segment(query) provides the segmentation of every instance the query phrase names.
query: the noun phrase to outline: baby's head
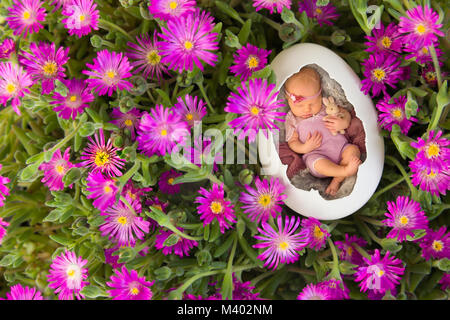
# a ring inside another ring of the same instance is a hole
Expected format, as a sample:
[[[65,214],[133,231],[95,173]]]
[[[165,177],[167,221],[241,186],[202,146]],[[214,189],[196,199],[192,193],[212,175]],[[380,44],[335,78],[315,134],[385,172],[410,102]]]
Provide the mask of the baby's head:
[[[303,118],[308,118],[316,114],[321,110],[322,104],[321,83],[319,74],[312,68],[308,67],[303,67],[300,71],[291,76],[284,84],[285,91],[287,101],[292,112],[295,116]]]

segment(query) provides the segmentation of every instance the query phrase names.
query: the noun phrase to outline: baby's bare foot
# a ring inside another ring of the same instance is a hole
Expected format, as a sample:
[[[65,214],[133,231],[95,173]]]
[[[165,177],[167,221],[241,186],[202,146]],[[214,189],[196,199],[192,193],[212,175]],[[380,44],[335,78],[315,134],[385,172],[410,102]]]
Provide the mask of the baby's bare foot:
[[[347,177],[355,175],[358,171],[358,168],[361,163],[361,160],[357,157],[353,156],[355,157],[351,157],[348,163],[345,167],[344,172],[345,172],[345,176]]]
[[[325,193],[330,195],[335,196],[340,187],[340,186],[342,179],[334,178],[333,178],[331,182],[328,186],[325,191]]]

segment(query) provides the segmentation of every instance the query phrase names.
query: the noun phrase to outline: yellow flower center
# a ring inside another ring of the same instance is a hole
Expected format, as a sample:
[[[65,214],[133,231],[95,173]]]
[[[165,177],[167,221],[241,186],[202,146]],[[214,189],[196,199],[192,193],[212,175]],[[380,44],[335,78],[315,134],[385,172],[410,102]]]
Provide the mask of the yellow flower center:
[[[132,126],[133,124],[132,120],[130,119],[126,119],[128,120],[124,120],[126,121],[124,122],[126,126]]]
[[[15,85],[11,83],[9,83],[6,85],[6,89],[8,93],[12,94],[16,89]]]
[[[105,164],[109,163],[109,160],[110,156],[108,153],[101,151],[100,151],[96,153],[95,160],[95,164],[100,167],[105,165]]]
[[[392,43],[391,39],[389,37],[385,36],[385,38],[384,36],[381,42],[382,44],[385,48],[390,48],[390,47]]]
[[[186,41],[184,44],[185,49],[189,50],[192,49],[193,45],[193,43],[189,41]]]
[[[25,19],[29,19],[31,16],[30,12],[26,11],[23,13],[23,18]]]
[[[170,9],[174,10],[175,9],[176,9],[178,5],[176,1],[171,1],[169,4]]]
[[[161,57],[156,50],[151,50],[147,55],[147,59],[148,63],[152,65],[156,65],[160,63]]]
[[[167,180],[168,184],[172,185],[174,181],[174,178],[170,178]]]
[[[123,225],[125,225],[127,222],[127,218],[124,216],[120,216],[117,220],[117,222]]]
[[[75,270],[71,269],[70,268],[67,272],[67,274],[69,277],[73,277],[75,274]]]
[[[429,177],[434,178],[436,175],[436,173],[432,170],[431,169],[430,173],[425,174],[428,176],[426,177]]]
[[[261,195],[259,198],[258,203],[262,205],[264,207],[266,207],[270,205],[271,203],[271,199],[270,195],[264,194],[266,195]]]
[[[433,72],[427,72],[425,75],[426,80],[429,82],[435,81],[436,77],[435,73]]]
[[[221,203],[217,202],[215,202],[215,201],[211,203],[210,207],[211,211],[215,214],[217,214],[221,213],[223,209]]]
[[[153,206],[161,211],[163,211],[162,206],[160,205],[153,205]]]
[[[167,131],[166,129],[162,129],[160,133],[162,137],[163,136],[166,136],[168,132]]]
[[[438,240],[434,240],[436,241],[433,241],[432,246],[434,250],[438,252],[442,251],[443,247],[444,247],[442,241]]]
[[[378,275],[379,276],[381,276],[379,277],[383,276],[384,272],[383,270],[379,270]]]
[[[315,10],[317,14],[320,14],[318,15],[322,14],[323,11],[319,8],[315,8],[317,9]]]
[[[132,289],[131,287],[130,293],[133,295],[137,295],[139,293],[139,289],[135,287],[133,287]]]
[[[320,228],[316,225],[313,232],[315,238],[318,239],[322,239],[324,235],[324,234]]]
[[[352,247],[348,247],[346,251],[349,256],[352,256],[353,252],[353,248]]]
[[[64,168],[63,166],[59,165],[57,165],[56,168],[57,173],[59,174],[63,173],[65,169]]]
[[[250,112],[254,115],[258,115],[259,113],[259,108],[255,106],[253,106],[250,110]]]
[[[111,79],[113,79],[115,76],[115,72],[113,71],[108,71],[107,73],[106,71],[106,76]]]
[[[134,194],[130,191],[129,190],[127,194],[132,200],[136,200],[136,194]]]
[[[43,67],[43,71],[46,76],[52,76],[56,73],[57,69],[57,66],[55,62],[51,61],[48,62],[47,61]]]
[[[405,216],[401,216],[399,220],[402,225],[406,225],[409,221],[409,219]]]
[[[105,186],[104,188],[104,192],[107,193],[108,193],[112,192],[112,188],[109,186]]]
[[[375,78],[379,81],[383,80],[385,78],[385,74],[384,70],[380,69],[374,69],[372,72]]]
[[[393,110],[392,111],[392,116],[397,119],[400,120],[403,118],[403,114],[401,110],[399,109],[395,109]]]
[[[193,115],[190,113],[189,112],[186,116],[186,120],[192,120],[193,119]]]
[[[71,103],[72,102],[75,102],[77,99],[78,98],[74,95],[73,94],[70,98]]]
[[[247,61],[247,64],[250,69],[252,69],[258,67],[259,63],[258,58],[254,56],[250,56]]]
[[[279,248],[284,251],[288,249],[289,245],[287,242],[284,241],[279,244]]]
[[[436,144],[432,144],[428,147],[427,152],[427,154],[428,158],[435,157],[433,156],[438,156],[440,152],[440,149],[438,145]]]
[[[429,51],[428,51],[427,47],[423,47],[422,49],[422,53],[424,54],[428,54]]]
[[[426,28],[423,24],[419,24],[416,28],[417,32],[420,34],[422,34],[426,32]]]
[[[84,21],[85,20],[85,16],[84,15],[80,15],[79,18],[80,21]]]

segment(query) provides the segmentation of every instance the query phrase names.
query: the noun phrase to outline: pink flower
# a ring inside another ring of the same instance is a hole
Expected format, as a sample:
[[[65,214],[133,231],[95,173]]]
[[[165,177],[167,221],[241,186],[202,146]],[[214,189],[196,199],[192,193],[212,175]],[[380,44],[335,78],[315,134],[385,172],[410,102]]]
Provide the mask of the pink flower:
[[[110,281],[106,283],[111,289],[107,291],[111,297],[115,300],[151,300],[153,294],[150,288],[154,283],[154,281],[150,282],[146,281],[145,277],[139,277],[137,272],[134,270],[129,271],[125,266],[121,266],[121,270],[115,269],[114,274],[110,277]]]
[[[34,288],[30,288],[27,286],[24,287],[20,284],[16,284],[9,289],[11,289],[9,293],[6,293],[6,300],[44,300],[40,291]]]
[[[300,13],[305,11],[308,17],[313,19],[317,19],[318,24],[323,27],[323,24],[331,25],[334,23],[330,20],[335,20],[340,16],[337,12],[336,8],[331,2],[324,6],[317,6],[317,0],[303,0],[298,3],[299,11]]]
[[[11,99],[11,105],[14,111],[19,115],[21,115],[21,113],[18,107],[19,107],[21,103],[20,98],[24,96],[24,94],[30,92],[28,88],[33,84],[33,82],[29,74],[25,72],[21,66],[13,64],[9,62],[0,62],[0,103],[6,107],[8,101]]]
[[[63,157],[61,154],[61,150],[59,149],[53,154],[52,158],[49,162],[41,164],[40,168],[38,169],[44,171],[44,177],[41,181],[47,186],[48,186],[50,191],[59,191],[64,189],[64,184],[62,179],[70,168],[75,167],[69,160],[70,158],[70,146],[65,151]],[[72,184],[68,186],[72,189]]]
[[[316,251],[318,251],[324,247],[327,239],[330,235],[326,229],[322,228],[320,221],[311,217],[302,220],[302,229],[300,233],[306,239],[307,247]]]
[[[45,8],[41,7],[44,3],[39,0],[14,0],[13,6],[8,8],[9,13],[6,20],[10,28],[14,30],[14,35],[24,35],[25,38],[29,34],[37,32],[44,27],[39,23],[44,21],[46,16]]]
[[[76,35],[80,38],[85,35],[89,34],[93,30],[98,30],[99,10],[96,10],[97,4],[90,0],[72,0],[63,6],[62,15],[67,16],[62,21],[66,29],[68,29],[69,35]]]
[[[114,180],[110,179],[104,177],[101,172],[90,172],[86,180],[87,184],[86,191],[91,192],[86,198],[91,199],[96,198],[93,202],[94,207],[101,211],[106,210],[109,206],[114,205],[116,199],[116,195],[118,191],[118,187],[116,185]]]
[[[276,12],[281,13],[286,6],[287,10],[291,8],[291,0],[253,0],[253,7],[255,7],[255,10],[258,11],[263,9],[267,9],[271,13]]]
[[[158,234],[156,235],[155,242],[155,248],[162,251],[164,255],[172,254],[172,252],[182,258],[184,256],[188,256],[190,249],[194,247],[198,247],[197,241],[192,240],[184,238],[180,236],[176,235],[170,230],[166,230],[160,229]],[[169,236],[173,236],[177,238],[177,242],[172,245],[164,245],[164,241],[165,242]],[[184,228],[178,227],[176,228],[182,232],[184,232]]]
[[[236,76],[240,75],[243,81],[247,80],[252,74],[254,72],[262,69],[266,66],[267,62],[267,58],[271,51],[269,50],[261,49],[247,42],[247,45],[237,50],[235,55],[233,56],[234,60],[234,65],[230,67],[230,71],[236,75]]]
[[[160,191],[167,194],[174,194],[179,193],[181,184],[173,184],[175,178],[176,178],[182,175],[183,174],[175,171],[176,170],[171,169],[171,170],[163,172],[160,177],[158,183]]]
[[[406,117],[405,106],[408,99],[404,96],[399,96],[398,98],[394,98],[392,104],[389,103],[390,97],[385,95],[385,98],[379,102],[376,106],[380,112],[378,120],[381,126],[387,130],[392,131],[392,126],[395,124],[399,125],[402,133],[407,134],[413,122],[417,122],[416,118],[411,116],[409,119]]]
[[[174,104],[174,111],[180,115],[184,121],[186,121],[189,127],[193,127],[196,121],[201,121],[202,119],[207,113],[205,106],[206,104],[202,99],[198,99],[197,96],[192,97],[188,93],[183,97],[177,97],[177,103]]]
[[[4,237],[6,234],[6,230],[7,229],[3,228],[9,226],[9,223],[2,219],[4,218],[0,217],[0,246],[2,243],[2,241]]]
[[[132,140],[135,140],[136,135],[135,131],[139,126],[140,121],[141,113],[138,109],[134,108],[129,111],[125,113],[121,113],[120,108],[114,108],[110,115],[113,119],[112,123],[122,129],[127,129],[130,131]]]
[[[13,39],[9,38],[5,38],[1,44],[0,45],[0,59],[10,59],[11,55],[15,52],[15,43]]]
[[[148,8],[150,13],[156,18],[167,21],[171,19],[175,19],[175,20],[179,18],[195,11],[196,1],[194,0],[150,0],[150,4]]]
[[[419,244],[422,249],[422,256],[427,262],[430,258],[439,259],[445,258],[450,259],[450,233],[447,233],[447,226],[443,226],[436,231],[428,229],[425,237],[421,239]]]
[[[9,189],[5,184],[9,183],[10,181],[10,179],[6,177],[0,175],[0,207],[4,206],[4,201],[9,194]],[[2,165],[0,163],[0,170],[2,169]]]
[[[297,300],[333,300],[333,297],[330,291],[327,287],[318,285],[311,283],[307,285],[306,285],[297,297]]]
[[[93,101],[94,97],[86,87],[86,82],[82,79],[74,79],[66,80],[64,79],[60,81],[67,87],[67,94],[64,96],[57,92],[54,92],[50,104],[55,105],[53,111],[57,112],[59,117],[64,119],[68,119],[72,118],[74,121],[77,116],[83,112],[85,108],[89,107],[89,103]]]

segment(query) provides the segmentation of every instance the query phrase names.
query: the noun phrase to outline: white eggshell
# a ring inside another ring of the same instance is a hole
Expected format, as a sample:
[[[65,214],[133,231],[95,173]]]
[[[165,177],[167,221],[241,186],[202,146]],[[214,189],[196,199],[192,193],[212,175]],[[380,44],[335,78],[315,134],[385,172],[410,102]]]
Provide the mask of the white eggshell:
[[[284,203],[292,209],[302,215],[322,220],[331,220],[343,218],[353,213],[362,207],[370,198],[375,191],[382,175],[384,160],[384,143],[377,125],[377,114],[372,100],[361,91],[361,82],[358,76],[344,60],[327,48],[316,44],[308,43],[301,43],[293,46],[279,53],[271,63],[271,67],[276,75],[276,90],[278,91],[287,79],[293,74],[297,72],[304,66],[310,64],[316,64],[328,72],[330,78],[336,80],[342,87],[347,99],[354,107],[357,117],[362,121],[366,136],[367,159],[360,165],[353,191],[347,196],[339,199],[331,200],[324,200],[317,190],[306,191],[297,188],[291,184],[286,174],[287,165],[283,165],[278,155],[274,141],[273,133],[269,133],[268,139],[262,134],[258,134],[258,152],[264,173],[279,178],[286,187],[285,192],[287,196]]]

